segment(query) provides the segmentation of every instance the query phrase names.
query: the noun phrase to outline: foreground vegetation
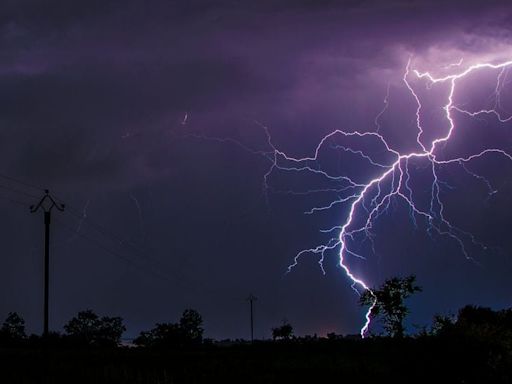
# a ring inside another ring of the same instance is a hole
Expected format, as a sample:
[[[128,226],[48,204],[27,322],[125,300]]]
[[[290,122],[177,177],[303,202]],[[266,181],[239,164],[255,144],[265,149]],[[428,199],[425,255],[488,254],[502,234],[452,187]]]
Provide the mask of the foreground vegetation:
[[[203,320],[200,314],[192,309],[185,310],[177,323],[157,323],[152,330],[142,332],[129,346],[121,344],[121,336],[126,329],[120,317],[101,317],[90,310],[80,312],[65,325],[63,334],[53,333],[42,337],[34,335],[27,337],[23,319],[15,313],[10,313],[0,329],[0,383],[110,383],[136,384],[163,383],[284,383],[326,380],[356,383],[384,382],[397,383],[508,383],[512,382],[512,309],[496,311],[488,308],[465,306],[454,317],[436,316],[431,327],[413,336],[406,335],[403,321],[409,312],[404,300],[421,289],[416,285],[414,276],[386,280],[383,285],[362,296],[361,305],[374,304],[372,316],[383,325],[387,336],[373,335],[365,339],[329,334],[326,338],[312,337],[294,337],[292,324],[286,322],[272,329],[273,340],[250,342],[245,341],[219,342],[203,338]]]
[[[142,346],[123,347],[107,343],[88,343],[70,336],[52,335],[46,339],[35,337],[7,341],[3,327],[2,346],[0,350],[0,378],[2,383],[202,383],[208,382],[237,383],[281,383],[326,380],[363,383],[376,382],[409,383],[426,382],[477,383],[512,383],[512,310],[495,311],[485,308],[467,306],[459,311],[456,318],[437,317],[431,329],[413,337],[371,337],[363,340],[331,334],[327,338],[307,337],[290,337],[267,341],[223,343],[199,339],[197,334],[191,328],[189,340],[181,330],[182,338],[176,339],[175,327],[157,327],[145,335],[150,341]],[[11,327],[11,331],[20,332],[19,328]],[[195,324],[183,326],[193,328]]]
[[[1,380],[6,383],[207,383],[215,382],[230,383],[284,383],[326,380],[333,381],[366,383],[379,381],[396,383],[437,382],[470,383],[508,383],[512,380],[510,351],[503,345],[471,338],[454,335],[450,337],[427,336],[418,338],[372,338],[364,340],[297,338],[282,342],[256,342],[252,344],[235,344],[230,346],[204,345],[187,348],[108,348],[102,347],[76,348],[66,347],[12,348],[0,350]]]

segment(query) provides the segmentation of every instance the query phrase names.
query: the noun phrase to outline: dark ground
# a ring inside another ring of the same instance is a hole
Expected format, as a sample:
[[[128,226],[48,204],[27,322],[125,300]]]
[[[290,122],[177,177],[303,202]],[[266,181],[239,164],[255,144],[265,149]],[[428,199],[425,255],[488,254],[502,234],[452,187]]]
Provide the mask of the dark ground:
[[[257,342],[253,345],[239,344],[228,346],[209,345],[179,350],[160,350],[136,348],[89,349],[38,347],[0,349],[1,383],[214,383],[249,383],[342,382],[373,383],[377,382],[404,383],[430,382],[435,383],[507,383],[512,381],[510,352],[501,347],[497,348],[484,342],[462,338],[444,339],[431,337],[401,339],[375,338],[364,340],[297,339],[285,342]]]

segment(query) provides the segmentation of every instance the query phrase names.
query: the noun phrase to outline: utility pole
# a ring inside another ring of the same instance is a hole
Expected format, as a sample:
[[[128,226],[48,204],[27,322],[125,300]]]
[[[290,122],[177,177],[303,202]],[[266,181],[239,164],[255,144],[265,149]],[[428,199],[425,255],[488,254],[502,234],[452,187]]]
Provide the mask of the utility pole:
[[[49,248],[50,234],[51,212],[54,207],[60,211],[64,210],[65,206],[64,204],[60,204],[55,201],[49,193],[49,190],[45,190],[45,194],[36,206],[30,206],[30,212],[34,213],[40,209],[42,209],[44,213],[45,237],[44,271],[44,313],[43,336],[48,336],[49,328]]]
[[[251,293],[247,299],[249,301],[250,305],[250,320],[251,338],[251,342],[252,344],[254,339],[253,324],[253,302],[257,300],[257,297],[256,297]]]

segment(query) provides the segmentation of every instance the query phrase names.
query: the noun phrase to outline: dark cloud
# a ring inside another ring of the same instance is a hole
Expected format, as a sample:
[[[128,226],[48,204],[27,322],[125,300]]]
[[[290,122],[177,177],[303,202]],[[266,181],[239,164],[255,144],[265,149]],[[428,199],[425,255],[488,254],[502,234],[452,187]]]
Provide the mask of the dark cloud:
[[[81,226],[77,217],[63,216],[55,231],[54,323],[57,327],[76,310],[90,306],[107,313],[114,310],[128,319],[133,333],[155,321],[173,320],[185,306],[197,306],[205,315],[208,330],[213,337],[247,337],[245,296],[252,290],[258,297],[258,336],[268,335],[270,327],[286,316],[298,329],[298,333],[331,331],[356,333],[361,317],[354,295],[332,257],[327,263],[328,276],[321,276],[316,259],[305,257],[293,274],[282,276],[297,251],[323,241],[318,229],[339,222],[339,213],[315,217],[301,215],[315,203],[310,197],[271,195],[269,207],[262,192],[262,178],[270,163],[232,144],[196,139],[192,135],[233,138],[252,148],[266,148],[266,139],[255,120],[269,126],[275,144],[295,155],[311,154],[321,137],[336,128],[365,130],[373,126],[390,82],[390,110],[381,119],[394,143],[406,147],[412,139],[404,134],[414,121],[414,102],[408,99],[400,79],[411,54],[420,66],[452,52],[474,55],[499,51],[510,42],[511,9],[507,2],[450,1],[437,4],[427,1],[72,1],[4,1],[0,6],[0,157],[4,173],[56,189],[80,217],[88,200],[87,217],[135,244],[137,249]],[[409,233],[407,222],[398,222],[408,239],[399,250],[394,246],[399,240],[383,223],[380,261],[360,270],[378,280],[391,275],[415,271],[425,287],[424,300],[416,306],[418,322],[427,322],[432,313],[481,299],[482,304],[502,305],[508,292],[504,276],[491,274],[509,261],[499,256],[483,271],[450,254],[458,251],[443,241],[433,242],[418,232]],[[28,317],[30,329],[38,330],[40,273],[40,223],[19,208],[6,205],[6,215],[18,225],[4,224],[6,237],[1,311],[19,310]],[[499,214],[504,194],[477,208],[472,223],[485,216],[489,226],[504,226],[508,218]],[[510,245],[502,240],[502,230],[492,231],[475,225],[475,231],[506,253]],[[78,229],[134,262],[135,266],[73,234]],[[494,180],[507,192],[511,187],[497,174]],[[468,272],[474,284],[465,292],[468,283],[458,271]],[[453,216],[464,216],[463,205],[454,205]],[[394,215],[382,222],[395,229]],[[491,300],[497,286],[504,293]],[[300,187],[303,180],[285,181]],[[347,172],[363,172],[355,167],[347,167]],[[276,176],[275,185],[287,184]],[[167,280],[156,277],[154,272],[167,276]],[[439,299],[442,289],[451,292]],[[488,209],[497,219],[489,220]]]

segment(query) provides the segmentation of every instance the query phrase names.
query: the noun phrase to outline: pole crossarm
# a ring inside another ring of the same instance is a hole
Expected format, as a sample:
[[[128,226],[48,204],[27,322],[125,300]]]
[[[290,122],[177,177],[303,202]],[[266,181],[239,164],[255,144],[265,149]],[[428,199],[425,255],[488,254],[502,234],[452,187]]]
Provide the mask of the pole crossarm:
[[[37,205],[31,205],[30,207],[30,211],[31,213],[35,213],[37,211],[41,208],[45,212],[51,212],[51,211],[54,207],[58,209],[58,210],[62,212],[65,208],[65,204],[61,204],[57,203],[53,197],[50,194],[48,189],[45,189],[45,194],[41,199]],[[49,203],[46,207],[45,203],[47,200]]]

